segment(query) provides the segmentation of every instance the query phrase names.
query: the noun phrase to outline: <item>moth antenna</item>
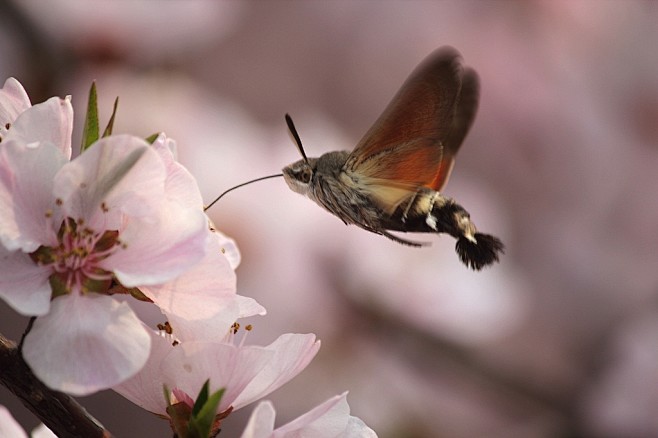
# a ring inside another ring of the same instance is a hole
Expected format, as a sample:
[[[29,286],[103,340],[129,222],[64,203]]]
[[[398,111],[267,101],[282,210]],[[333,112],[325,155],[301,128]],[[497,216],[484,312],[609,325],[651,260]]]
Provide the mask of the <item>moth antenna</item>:
[[[299,151],[303,158],[306,163],[309,163],[306,155],[300,138],[292,120],[292,119],[288,113],[285,114],[285,119],[290,132],[294,139]]]
[[[279,177],[283,177],[283,174],[275,174],[273,175],[265,176],[242,183],[228,189],[222,193],[208,205],[204,208],[204,212],[210,208],[225,195],[230,192],[236,189],[252,183],[268,179]]]

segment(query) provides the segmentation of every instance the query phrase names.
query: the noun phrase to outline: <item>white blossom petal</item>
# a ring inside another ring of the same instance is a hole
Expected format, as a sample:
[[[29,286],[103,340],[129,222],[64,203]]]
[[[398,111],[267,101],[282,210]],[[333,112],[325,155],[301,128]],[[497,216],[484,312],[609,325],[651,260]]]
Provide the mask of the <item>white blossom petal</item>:
[[[228,237],[213,227],[213,233],[216,237],[219,243],[222,252],[229,262],[231,266],[234,270],[238,267],[241,261],[241,255],[236,243],[233,239]]]
[[[208,318],[216,314],[222,300],[235,295],[236,289],[236,275],[220,252],[214,240],[209,238],[206,242],[206,249],[204,258],[192,268],[175,279],[162,285],[141,288],[142,292],[152,300],[165,314],[172,314],[191,319],[203,319]],[[236,311],[229,326],[238,316]]]
[[[376,433],[357,417],[350,416],[350,409],[346,400],[347,392],[340,395],[333,397],[289,423],[274,430],[275,412],[272,402],[266,401],[259,403],[252,413],[241,438],[371,438],[377,438]]]
[[[37,145],[43,143],[50,143],[56,146],[67,160],[70,160],[72,151],[71,144],[71,138],[73,127],[73,109],[69,97],[62,99],[58,97],[53,97],[44,102],[33,106],[19,115],[9,130],[7,138],[28,145]]]
[[[200,191],[196,180],[186,168],[176,161],[174,154],[175,147],[175,141],[161,134],[152,145],[153,149],[159,154],[165,166],[167,177],[165,183],[165,188],[167,198],[180,204],[188,208],[203,209],[203,202]]]
[[[10,250],[19,249],[30,253],[43,244],[54,244],[56,240],[49,223],[58,219],[57,212],[53,212],[54,200],[52,192],[53,177],[67,161],[59,149],[50,144],[43,144],[35,148],[28,148],[14,141],[2,145],[0,149],[0,238],[5,247]]]
[[[166,415],[166,410],[167,404],[165,399],[163,390],[164,380],[162,373],[161,366],[167,355],[175,348],[172,344],[172,339],[156,332],[145,328],[151,339],[151,348],[149,357],[143,368],[134,376],[118,385],[111,388],[132,402],[146,410],[157,414]]]
[[[234,409],[238,409],[267,395],[289,381],[303,370],[316,355],[320,347],[320,341],[316,341],[315,334],[284,334],[266,348],[274,352],[274,356],[262,370],[239,395],[233,404]]]
[[[239,306],[239,318],[244,318],[257,315],[262,316],[266,315],[267,313],[266,309],[261,305],[253,298],[237,295]]]
[[[31,438],[57,438],[57,436],[49,429],[42,423],[33,429],[31,434]]]
[[[175,278],[201,261],[205,255],[208,236],[205,217],[201,210],[183,209],[173,203],[165,201],[150,219],[135,218],[129,222],[119,237],[124,245],[100,264],[103,268],[114,273],[121,283],[127,287],[162,284]]]
[[[176,338],[184,342],[197,341],[203,341],[218,342],[225,338],[229,332],[232,324],[236,321],[239,309],[237,295],[225,296],[219,304],[212,306],[218,310],[216,314],[204,319],[188,319],[175,314],[167,314],[167,319],[172,327]],[[199,302],[198,305],[203,307],[203,302]]]
[[[165,169],[161,159],[143,139],[127,135],[119,135],[102,138],[74,160],[66,164],[55,177],[53,190],[56,197],[60,199],[68,216],[76,219],[84,218],[87,225],[94,229],[121,229],[120,213],[133,217],[152,217],[154,207],[159,205],[164,198]]]
[[[207,242],[206,255],[198,264],[175,279],[162,285],[140,287],[141,291],[155,303],[166,315],[174,330],[174,335],[181,341],[218,341],[224,338],[232,324],[238,319],[241,309],[236,290],[236,277],[228,262],[220,252],[215,239],[209,238]]]
[[[346,429],[341,436],[344,438],[377,438],[377,435],[374,430],[367,426],[365,422],[358,417],[350,416],[348,422]]]
[[[341,436],[347,427],[349,417],[350,409],[346,399],[347,392],[331,398],[315,408],[283,426],[279,428],[272,434],[272,438],[280,438],[296,436],[304,436],[322,438],[331,438]]]
[[[275,418],[275,410],[273,404],[269,401],[263,401],[256,406],[249,419],[241,438],[270,438],[274,430]]]
[[[0,437],[15,438],[29,438],[25,432],[18,422],[14,418],[5,406],[0,405]]]
[[[53,300],[50,311],[47,315],[37,318],[23,345],[23,356],[36,376],[50,388],[74,395],[86,395],[118,384],[138,372],[148,359],[151,341],[148,334],[137,317],[126,303],[121,303],[108,296],[91,294],[87,296],[80,296],[72,294],[59,297]]]
[[[12,77],[6,80],[2,89],[0,89],[0,133],[4,134],[3,129],[7,123],[12,124],[21,113],[31,107],[31,102],[25,90],[18,80]]]
[[[12,308],[23,315],[38,316],[46,314],[50,308],[51,288],[48,279],[51,272],[50,268],[36,265],[27,254],[20,251],[10,252],[0,245],[0,281],[0,297],[6,301]]]

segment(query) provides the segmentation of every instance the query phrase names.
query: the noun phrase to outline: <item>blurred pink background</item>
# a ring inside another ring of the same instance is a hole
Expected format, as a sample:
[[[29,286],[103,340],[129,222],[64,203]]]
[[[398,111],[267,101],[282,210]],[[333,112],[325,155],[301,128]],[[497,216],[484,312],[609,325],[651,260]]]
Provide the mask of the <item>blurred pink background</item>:
[[[207,203],[228,187],[271,173],[300,158],[286,131],[283,114],[292,114],[309,157],[354,146],[419,61],[437,47],[452,44],[481,76],[481,108],[445,191],[468,209],[480,229],[500,236],[508,248],[500,264],[482,272],[471,272],[458,262],[451,237],[410,236],[433,244],[425,249],[408,248],[343,223],[311,202],[291,192],[280,179],[261,182],[231,193],[209,212],[219,229],[236,239],[244,257],[238,271],[238,293],[255,298],[268,309],[268,315],[254,320],[250,341],[265,345],[284,332],[314,332],[323,341],[320,353],[305,372],[272,395],[280,425],[346,389],[351,410],[384,437],[658,437],[658,54],[658,3],[626,1],[412,1],[256,2],[23,0],[0,2],[0,79],[18,77],[36,104],[52,95],[72,95],[77,117],[73,144],[78,144],[88,88],[96,79],[105,121],[115,96],[121,96],[115,131],[145,136],[161,130],[177,140],[180,160],[198,179]],[[81,399],[82,404],[118,437],[171,436],[167,424],[110,391]],[[17,340],[28,322],[0,302],[0,332]],[[29,430],[39,422],[2,386],[0,399]],[[238,437],[253,406],[231,414],[220,436]]]

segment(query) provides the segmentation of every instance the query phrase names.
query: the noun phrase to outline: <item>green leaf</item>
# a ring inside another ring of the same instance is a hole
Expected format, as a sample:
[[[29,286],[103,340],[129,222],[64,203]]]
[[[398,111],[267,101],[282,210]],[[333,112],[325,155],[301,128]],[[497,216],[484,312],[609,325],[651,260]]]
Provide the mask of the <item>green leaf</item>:
[[[198,396],[192,411],[192,416],[188,424],[187,438],[208,438],[213,428],[218,408],[222,397],[225,391],[225,387],[221,389],[209,396],[208,395],[209,380],[207,380],[204,385]]]
[[[167,385],[165,384],[163,384],[163,394],[167,404],[167,406],[170,406],[172,404],[171,401],[171,392]]]
[[[117,96],[114,102],[112,114],[108,123],[103,133],[102,137],[107,137],[113,134],[112,133],[112,132],[116,114],[118,106],[119,99]]]
[[[209,379],[205,381],[205,382],[196,399],[192,412],[193,416],[196,416],[202,408],[205,403],[207,402],[209,394]]]
[[[145,139],[149,144],[153,144],[160,134],[161,133],[154,133]]]
[[[82,139],[81,151],[83,152],[99,139],[99,125],[98,110],[97,93],[95,81],[93,81],[89,93],[89,97]]]

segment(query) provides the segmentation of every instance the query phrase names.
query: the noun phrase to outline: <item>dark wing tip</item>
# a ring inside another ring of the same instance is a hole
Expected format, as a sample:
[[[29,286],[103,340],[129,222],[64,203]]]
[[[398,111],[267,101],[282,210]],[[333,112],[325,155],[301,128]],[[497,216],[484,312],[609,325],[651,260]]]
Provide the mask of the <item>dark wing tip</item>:
[[[430,53],[419,65],[415,71],[425,70],[432,73],[424,76],[440,83],[444,86],[448,84],[459,83],[463,74],[464,68],[462,64],[463,59],[459,51],[450,46],[443,46]]]
[[[479,105],[480,86],[478,74],[472,68],[466,68],[463,73],[462,80],[461,89],[455,106],[453,118],[449,131],[444,141],[445,147],[449,154],[455,155],[463,142],[474,121]]]
[[[426,58],[431,59],[429,58],[435,59],[454,60],[461,61],[461,55],[459,51],[453,47],[448,45],[437,48]]]

